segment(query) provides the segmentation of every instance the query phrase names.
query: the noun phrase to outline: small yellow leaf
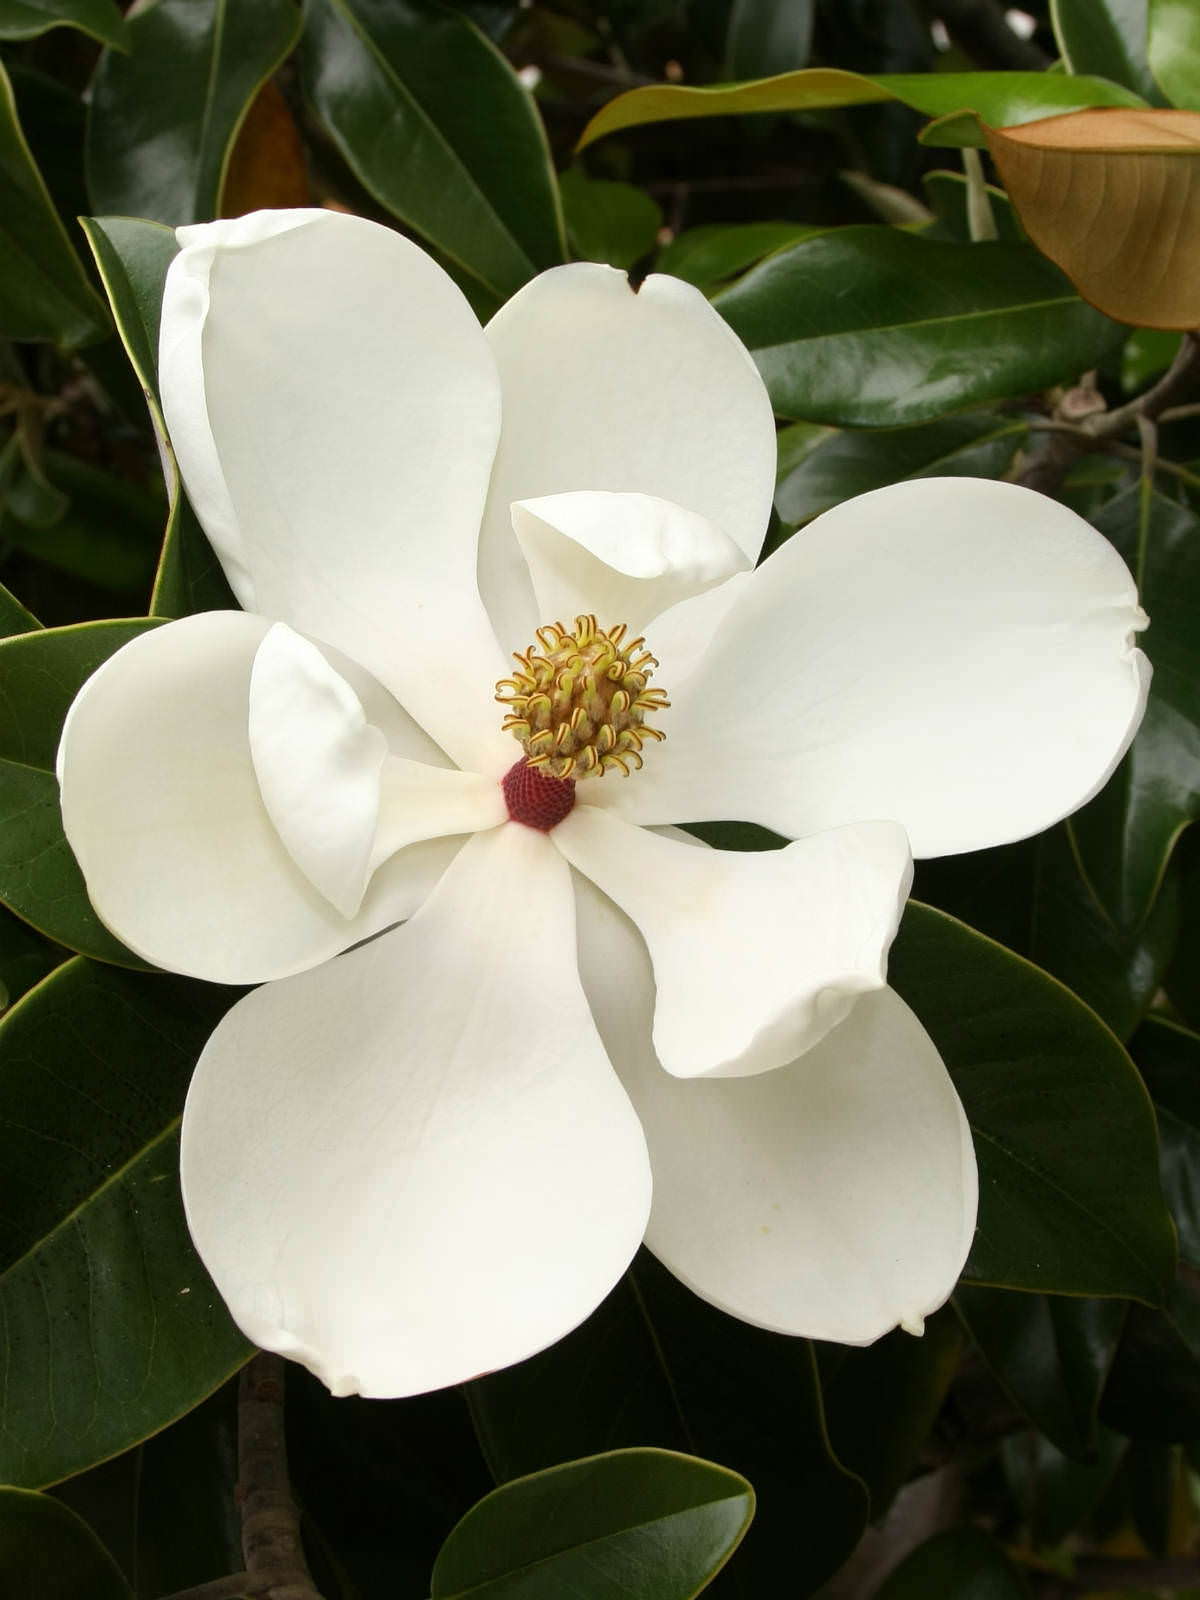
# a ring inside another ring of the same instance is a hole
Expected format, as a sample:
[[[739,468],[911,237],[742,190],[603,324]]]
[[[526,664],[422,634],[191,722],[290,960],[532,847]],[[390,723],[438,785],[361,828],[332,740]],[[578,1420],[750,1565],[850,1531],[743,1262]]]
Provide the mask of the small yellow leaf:
[[[1084,298],[1112,318],[1139,326],[1191,330],[1200,326],[1200,113],[1180,110],[1116,108],[1087,110],[1011,127],[986,129],[990,152],[1024,227],[1038,248],[1063,270]]]

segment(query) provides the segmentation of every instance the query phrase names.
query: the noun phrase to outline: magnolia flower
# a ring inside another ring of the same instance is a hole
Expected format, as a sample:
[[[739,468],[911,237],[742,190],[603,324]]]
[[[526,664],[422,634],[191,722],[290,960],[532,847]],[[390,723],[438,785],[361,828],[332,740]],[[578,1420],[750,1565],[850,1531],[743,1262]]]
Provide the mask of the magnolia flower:
[[[694,1291],[737,1317],[783,1332],[865,1344],[898,1324],[915,1332],[952,1289],[973,1237],[977,1184],[970,1135],[950,1080],[921,1024],[885,984],[886,958],[917,856],[969,850],[1038,832],[1093,794],[1140,720],[1148,672],[1131,636],[1144,623],[1129,575],[1107,542],[1061,505],[1010,485],[944,478],[911,482],[840,505],[752,570],[770,508],[776,455],[771,408],[749,355],[697,291],[665,276],[632,290],[615,270],[585,263],[544,272],[481,330],[454,284],[396,232],[341,214],[296,210],[182,229],[164,293],[160,354],[163,411],[188,494],[244,611],[203,613],[146,632],[88,681],[70,712],[59,757],[64,821],[99,916],[130,948],[166,969],[220,982],[262,984],[231,1008],[199,1059],[182,1122],[182,1191],[196,1247],[248,1338],[306,1363],[335,1392],[394,1397],[449,1384],[530,1356],[576,1326],[612,1288],[642,1240]],[[769,853],[712,850],[670,824],[748,819],[795,841]]]

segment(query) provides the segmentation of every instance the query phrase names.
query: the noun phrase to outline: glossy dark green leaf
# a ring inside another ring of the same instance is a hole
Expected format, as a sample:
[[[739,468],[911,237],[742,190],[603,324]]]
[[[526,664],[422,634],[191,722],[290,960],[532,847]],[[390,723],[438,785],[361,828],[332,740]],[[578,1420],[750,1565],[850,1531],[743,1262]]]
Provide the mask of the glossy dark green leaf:
[[[0,1013],[14,1003],[65,958],[65,952],[50,944],[22,921],[0,906]]]
[[[1200,827],[1186,829],[1172,856],[1168,879],[1173,871],[1179,877],[1179,919],[1174,950],[1162,980],[1163,987],[1181,1021],[1194,1031],[1200,1032]]]
[[[1058,271],[1031,247],[1006,244],[963,245],[929,240],[882,226],[856,226],[819,234],[769,258],[713,302],[748,346],[764,378],[779,416],[859,427],[893,426],[928,420],[951,411],[1073,380],[1080,371],[1095,365],[1118,334],[1115,325],[1081,302]]]
[[[173,232],[162,225],[121,217],[85,219],[84,227],[96,257],[122,340],[147,398],[153,422],[161,439],[166,439],[157,384],[157,351],[163,280],[178,247]],[[150,605],[152,617],[178,617],[209,609],[235,609],[237,602],[181,488],[176,484]]]
[[[0,65],[0,336],[21,340],[50,340],[70,347],[101,337],[108,328],[103,306],[91,288],[30,153],[19,122],[11,84]]]
[[[105,43],[121,48],[127,45],[128,29],[114,0],[0,0],[0,39],[27,39],[35,37],[57,26],[68,25],[84,32]]]
[[[1126,1305],[1122,1301],[1037,1295],[963,1285],[956,1294],[956,1305],[974,1341],[1003,1388],[1029,1420],[1066,1455],[1082,1460],[1095,1448],[1098,1404],[1124,1323]]]
[[[212,1029],[238,991],[166,976],[122,972],[77,959],[61,967],[15,1006],[0,1025],[0,1300],[8,1334],[0,1359],[0,1477],[26,1486],[44,1485],[84,1469],[168,1424],[226,1379],[249,1353],[190,1246],[177,1187],[178,1121],[191,1068]]]
[[[1024,420],[991,413],[967,413],[904,429],[832,432],[815,442],[802,441],[808,446],[792,464],[787,429],[779,437],[780,468],[774,503],[782,521],[789,525],[799,524],[852,496],[910,478],[944,475],[1002,477],[1018,448],[1029,436]]]
[[[430,0],[306,0],[302,62],[307,94],[357,177],[386,208],[505,298],[541,269],[563,261],[565,252],[554,176],[543,131],[530,96],[496,48],[461,15]]]
[[[627,270],[653,248],[662,219],[661,208],[644,191],[626,183],[590,178],[577,167],[563,174],[560,179],[560,193],[568,238],[575,254],[583,260],[603,262]]]
[[[168,268],[179,248],[173,230],[162,224],[125,216],[84,218],[80,221],[96,260],[119,333],[141,385],[162,429],[157,380],[157,354],[163,285]]]
[[[81,1518],[54,1498],[17,1487],[0,1487],[0,1587],[6,1594],[26,1600],[133,1600],[133,1592],[108,1552]]]
[[[801,223],[786,221],[766,221],[736,224],[704,224],[684,231],[663,248],[656,263],[656,270],[673,275],[706,289],[728,280],[773,252],[823,230]]]
[[[221,193],[235,136],[254,95],[295,44],[301,23],[294,0],[154,0],[128,18],[129,53],[104,52],[92,86],[87,138],[87,177],[93,210],[175,224],[209,220],[219,214]]]
[[[728,77],[736,81],[760,78],[804,68],[808,61],[811,47],[815,7],[814,0],[733,0],[727,32],[725,64]]]
[[[882,1517],[910,1473],[925,1443],[955,1375],[964,1342],[962,1330],[952,1311],[946,1308],[926,1320],[924,1333],[919,1339],[897,1329],[865,1350],[823,1343],[815,1346],[826,1420],[831,1445],[839,1461],[865,1482],[870,1494],[872,1521]]]
[[[19,634],[36,630],[42,626],[37,620],[10,591],[0,585],[0,640]]]
[[[1178,353],[1182,336],[1174,331],[1142,328],[1132,330],[1122,351],[1121,366],[1121,388],[1126,395],[1133,396],[1149,386],[1151,380],[1168,369]]]
[[[896,100],[931,117],[942,118],[967,109],[976,115],[947,142],[984,144],[978,119],[994,126],[1008,126],[1090,106],[1143,104],[1137,95],[1102,79],[1027,72],[899,74],[869,76],[834,68],[813,68],[748,83],[707,88],[656,84],[627,91],[610,100],[589,122],[579,142],[579,149],[609,133],[646,124],[692,118],[826,109]]]
[[[960,857],[919,863],[917,875],[917,894],[1030,959],[1067,985],[1124,1040],[1135,1030],[1164,980],[1180,935],[1181,901],[1179,874],[1171,863],[1150,917],[1132,933],[1115,927],[1100,905],[1081,872],[1068,828],[1061,824],[1036,839]]]
[[[617,1452],[561,1465],[501,1486],[468,1512],[449,1537],[435,1564],[431,1585],[433,1600],[559,1600],[570,1592],[586,1593],[590,1600],[691,1600],[723,1565],[742,1538],[754,1510],[754,1490],[736,1473],[693,1457],[644,1448]]]
[[[1200,1035],[1162,1018],[1147,1017],[1131,1042],[1130,1050],[1154,1101],[1158,1119],[1163,1184],[1179,1236],[1180,1255],[1187,1264],[1200,1271]]]
[[[936,1535],[913,1551],[891,1574],[877,1592],[874,1600],[930,1600],[936,1596],[951,1600],[1028,1600],[1028,1589],[999,1544],[981,1530],[963,1526]]]
[[[811,1592],[844,1562],[861,1537],[869,1509],[865,1486],[833,1457],[825,1427],[820,1388],[809,1344],[751,1328],[701,1303],[643,1251],[632,1270],[588,1322],[550,1350],[520,1365],[467,1385],[477,1430],[492,1471],[502,1479],[596,1451],[636,1443],[683,1449],[724,1462],[753,1482],[758,1500],[757,1518],[737,1559],[716,1581],[713,1592],[721,1600],[757,1600],[781,1570],[788,1570],[801,1593]],[[800,1494],[808,1507],[805,1541],[795,1544],[795,1504]]]
[[[1200,1279],[1187,1270],[1181,1273],[1168,1306],[1160,1311],[1132,1305],[1102,1401],[1101,1418],[1110,1426],[1130,1438],[1182,1443],[1200,1436]]]
[[[1155,669],[1145,716],[1130,752],[1101,794],[1070,821],[1087,880],[1115,925],[1135,929],[1148,913],[1177,836],[1200,812],[1200,638],[1194,621],[1200,604],[1200,516],[1156,491],[1145,494],[1136,486],[1108,503],[1094,518],[1095,525],[1113,541],[1138,576],[1144,604],[1153,622],[1144,645]]]
[[[53,1495],[89,1523],[124,1571],[136,1577],[138,1596],[150,1600],[239,1571],[243,1566],[237,1498],[236,1378],[221,1387],[194,1409],[141,1444],[55,1486]]]
[[[1154,1117],[1141,1080],[1114,1036],[1069,991],[1030,963],[938,911],[911,903],[891,953],[890,980],[923,1022],[948,1066],[971,1123],[980,1173],[979,1224],[965,1279],[997,1286],[1089,1295],[1128,1295],[1157,1305],[1167,1293],[1174,1272],[1175,1240],[1159,1183]]]
[[[82,682],[119,646],[156,623],[149,618],[122,622],[103,622],[29,632],[0,642],[0,704],[6,712],[0,728],[0,901],[55,942],[99,959],[137,967],[145,965],[103,927],[89,903],[81,874],[63,834],[54,761],[63,718]]]
[[[1151,73],[1146,53],[1148,0],[1051,0],[1050,14],[1064,67],[1071,74],[1090,74],[1124,86],[1154,105],[1166,103]]]
[[[1200,12],[1191,0],[1148,0],[1147,51],[1151,71],[1170,102],[1177,107],[1200,111]]]

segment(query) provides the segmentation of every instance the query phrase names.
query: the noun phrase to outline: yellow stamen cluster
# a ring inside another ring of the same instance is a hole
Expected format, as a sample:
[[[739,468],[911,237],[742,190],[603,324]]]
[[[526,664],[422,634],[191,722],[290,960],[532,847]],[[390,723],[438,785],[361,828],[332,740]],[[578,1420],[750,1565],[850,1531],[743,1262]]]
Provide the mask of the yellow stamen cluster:
[[[615,768],[626,774],[642,765],[641,748],[646,740],[663,740],[663,732],[644,723],[645,714],[670,705],[664,691],[646,687],[657,660],[643,648],[645,641],[640,636],[625,644],[626,624],[602,630],[593,615],[577,616],[573,634],[557,622],[537,629],[538,644],[514,656],[520,670],[496,685],[496,699],[510,708],[503,725],[524,746],[528,766],[555,778],[572,780],[604,773]]]

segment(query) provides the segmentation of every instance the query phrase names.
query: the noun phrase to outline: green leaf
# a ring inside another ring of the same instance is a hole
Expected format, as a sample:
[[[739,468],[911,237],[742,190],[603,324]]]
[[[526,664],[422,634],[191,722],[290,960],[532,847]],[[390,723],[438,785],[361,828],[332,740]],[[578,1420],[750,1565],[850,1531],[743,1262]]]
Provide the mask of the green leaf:
[[[830,1441],[838,1461],[864,1481],[870,1493],[872,1521],[879,1521],[912,1471],[955,1376],[964,1341],[960,1324],[948,1308],[929,1317],[919,1340],[898,1329],[864,1350],[824,1343],[814,1345]]]
[[[1129,1441],[1108,1428],[1099,1428],[1094,1456],[1085,1463],[1075,1461],[1061,1453],[1042,1435],[1032,1430],[1011,1434],[1002,1442],[1001,1452],[1010,1489],[1039,1546],[1054,1547],[1085,1523],[1107,1492],[1127,1450]]]
[[[479,1600],[556,1600],[573,1591],[594,1600],[689,1600],[710,1581],[739,1543],[754,1512],[754,1494],[749,1484],[734,1472],[693,1457],[651,1449],[617,1451],[558,1466],[503,1485],[470,1510],[453,1531],[435,1562],[431,1586],[433,1600],[456,1600],[469,1594]]]
[[[10,591],[0,585],[0,640],[22,633],[30,632],[40,628],[41,624],[37,620]]]
[[[132,1590],[106,1549],[82,1519],[54,1498],[17,1487],[0,1487],[0,1585],[7,1594],[27,1600],[133,1600]]]
[[[1137,95],[1103,79],[1025,72],[908,74],[871,76],[833,68],[813,68],[737,85],[698,88],[657,84],[630,90],[608,101],[587,125],[576,147],[580,149],[609,133],[650,123],[702,117],[817,110],[895,100],[928,116],[941,118],[966,110],[992,126],[1010,126],[1090,106],[1137,106],[1144,103]],[[985,143],[977,121],[971,118],[972,127],[951,138],[951,143]],[[1176,0],[1182,8],[1190,0]]]
[[[1200,602],[1200,516],[1160,493],[1135,486],[1108,503],[1092,520],[1110,538],[1138,576],[1143,602],[1153,622],[1145,643],[1154,668],[1145,716],[1132,748],[1102,793],[1072,818],[1070,825],[1088,882],[1110,918],[1121,928],[1136,928],[1144,920],[1161,882],[1172,848],[1186,824],[1200,815],[1200,770],[1195,759],[1200,740],[1200,643],[1194,621]]]
[[[684,231],[663,248],[656,262],[656,271],[667,273],[706,289],[735,276],[767,255],[824,229],[790,221],[765,221],[736,224],[705,224]]]
[[[0,642],[0,705],[6,713],[0,728],[0,901],[47,936],[73,950],[128,966],[145,965],[102,926],[91,906],[79,868],[63,834],[54,764],[63,719],[76,693],[93,671],[125,642],[158,623],[152,618],[127,621],[91,623],[25,633]]]
[[[20,40],[36,37],[57,26],[66,25],[76,28],[107,44],[120,48],[128,47],[128,27],[113,0],[0,0],[0,39]]]
[[[592,179],[579,169],[573,168],[562,174],[559,184],[568,237],[576,254],[583,260],[604,262],[626,270],[653,248],[662,219],[661,209],[644,191],[626,183]]]
[[[542,269],[563,261],[565,253],[555,179],[543,130],[530,96],[502,55],[468,20],[431,0],[306,0],[302,63],[306,92],[355,175],[385,207],[504,298]]]
[[[169,461],[173,462],[158,395],[157,354],[163,283],[178,246],[172,231],[161,225],[127,218],[85,218],[83,226],[96,257],[122,341],[147,398],[152,421]],[[152,617],[179,617],[203,610],[236,609],[237,605],[218,562],[179,484],[176,470],[172,502],[150,606]]]
[[[963,1275],[967,1280],[996,1286],[1086,1295],[1122,1295],[1159,1305],[1168,1291],[1175,1265],[1175,1236],[1160,1191],[1154,1118],[1145,1088],[1121,1046],[1097,1018],[1054,979],[999,945],[930,907],[910,903],[891,954],[889,978],[926,1027],[951,1073],[973,1130],[980,1175],[979,1229]]]
[[[822,233],[769,258],[713,302],[752,352],[779,416],[850,426],[894,426],[928,420],[948,412],[1046,388],[1095,365],[1118,335],[1115,325],[1079,300],[1057,269],[1031,247],[998,243],[967,245],[928,240],[883,226],[863,225]]]
[[[0,1026],[0,1309],[8,1334],[0,1356],[0,1478],[27,1486],[44,1485],[85,1469],[166,1425],[222,1383],[249,1354],[190,1245],[177,1188],[178,1124],[188,1077],[211,1030],[237,996],[237,990],[170,977],[117,971],[76,958],[57,970],[10,1011]]]
[[[1127,88],[1157,106],[1165,103],[1147,60],[1147,0],[1050,0],[1050,15],[1065,70],[1072,74],[1090,74]]]
[[[735,80],[760,78],[804,67],[810,55],[815,9],[814,0],[733,0],[726,40],[726,70],[729,77]]]
[[[1062,1453],[1077,1459],[1086,1459],[1096,1446],[1098,1405],[1124,1323],[1126,1307],[1122,1301],[1027,1294],[963,1285],[956,1294],[956,1306],[984,1359],[1015,1404]]]
[[[80,222],[94,254],[120,336],[149,403],[160,433],[165,434],[158,393],[157,356],[163,286],[169,265],[179,248],[174,231],[163,224],[117,216],[84,218]]]
[[[1148,386],[1151,380],[1167,370],[1176,358],[1183,336],[1173,331],[1157,329],[1135,328],[1130,333],[1122,352],[1121,363],[1121,387],[1124,394],[1132,397]]]
[[[216,218],[232,146],[246,112],[262,84],[290,52],[299,35],[300,17],[293,0],[155,0],[129,16],[129,54],[107,50],[102,56],[92,85],[86,157],[88,184],[94,210],[153,219],[171,226]]]
[[[1028,1600],[1028,1590],[1001,1547],[990,1536],[973,1527],[959,1527],[936,1535],[915,1549],[896,1567],[877,1591],[874,1600],[929,1600],[935,1596],[953,1600]]]
[[[811,1593],[842,1564],[858,1542],[867,1520],[868,1498],[863,1482],[843,1468],[831,1452],[811,1345],[748,1326],[699,1301],[644,1251],[622,1283],[584,1325],[544,1354],[466,1386],[477,1430],[491,1469],[501,1478],[568,1460],[571,1456],[634,1443],[680,1448],[726,1463],[754,1483],[758,1505],[756,1519],[737,1560],[717,1584],[722,1595],[758,1600],[785,1569],[799,1593]],[[804,1541],[795,1542],[797,1485],[805,1496],[807,1522]]]
[[[1200,11],[1191,0],[1148,0],[1147,54],[1152,73],[1172,104],[1181,108],[1200,111]]]
[[[0,1013],[14,1003],[64,959],[64,953],[46,942],[23,922],[0,906]]]
[[[1157,1111],[1163,1184],[1177,1229],[1182,1260],[1200,1270],[1200,1035],[1164,1019],[1148,1016],[1130,1043],[1131,1053],[1147,1085]]]
[[[102,337],[108,325],[103,306],[91,288],[30,153],[20,125],[11,83],[0,65],[0,336],[20,340],[50,340],[71,347]]]
[[[922,175],[922,185],[928,202],[937,220],[922,231],[924,237],[968,244],[972,238],[967,209],[968,185],[964,172],[937,170]],[[1026,243],[1026,236],[1006,192],[988,183],[985,189],[999,242]]]
[[[792,466],[787,429],[779,436],[780,470],[774,503],[782,521],[792,527],[853,496],[907,479],[943,475],[1001,478],[1029,433],[1023,419],[987,413],[968,413],[905,429],[827,433],[817,441],[802,440],[807,447]]]
[[[1126,1326],[1102,1401],[1101,1416],[1107,1424],[1130,1438],[1177,1442],[1193,1441],[1200,1433],[1200,1290],[1193,1274],[1181,1274],[1167,1308],[1161,1311],[1131,1305]]]

